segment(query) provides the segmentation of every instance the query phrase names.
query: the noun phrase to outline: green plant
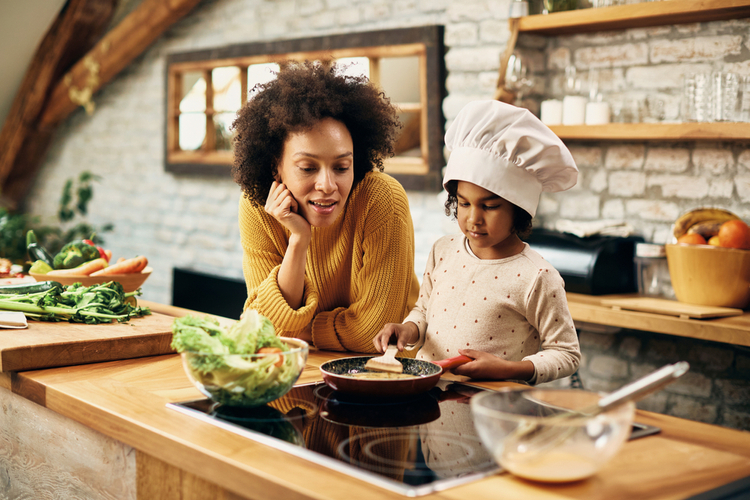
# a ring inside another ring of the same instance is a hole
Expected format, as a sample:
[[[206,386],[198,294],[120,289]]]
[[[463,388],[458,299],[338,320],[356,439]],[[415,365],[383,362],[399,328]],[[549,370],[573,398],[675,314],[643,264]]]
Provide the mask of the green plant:
[[[112,231],[114,227],[110,222],[97,228],[84,219],[88,212],[88,205],[93,197],[93,183],[101,178],[85,170],[76,179],[72,178],[68,179],[63,186],[57,218],[59,225],[41,225],[39,217],[21,213],[14,213],[0,207],[0,258],[6,258],[17,264],[27,264],[26,232],[33,228],[40,244],[53,256],[68,242],[81,239],[90,239],[100,245],[104,242],[100,234]]]
[[[67,180],[63,186],[58,213],[59,226],[49,226],[39,227],[35,229],[41,243],[53,256],[66,244],[77,239],[89,239],[100,245],[104,243],[101,233],[112,231],[114,227],[110,222],[98,228],[93,226],[85,220],[88,212],[88,205],[93,197],[93,182],[102,178],[87,171],[82,171],[76,182],[71,178]],[[78,221],[76,216],[80,216],[83,220]]]
[[[26,230],[29,218],[24,214],[16,214],[11,212],[4,208],[0,207],[0,258],[5,258],[15,263],[19,264],[25,261],[26,251]]]

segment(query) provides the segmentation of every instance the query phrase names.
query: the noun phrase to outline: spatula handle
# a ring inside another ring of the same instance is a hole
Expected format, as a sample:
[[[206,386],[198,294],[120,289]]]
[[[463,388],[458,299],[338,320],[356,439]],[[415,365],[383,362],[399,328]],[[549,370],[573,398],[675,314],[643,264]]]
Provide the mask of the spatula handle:
[[[456,367],[474,360],[468,356],[462,355],[458,356],[438,361],[434,361],[434,363],[439,365],[445,370],[450,370]]]

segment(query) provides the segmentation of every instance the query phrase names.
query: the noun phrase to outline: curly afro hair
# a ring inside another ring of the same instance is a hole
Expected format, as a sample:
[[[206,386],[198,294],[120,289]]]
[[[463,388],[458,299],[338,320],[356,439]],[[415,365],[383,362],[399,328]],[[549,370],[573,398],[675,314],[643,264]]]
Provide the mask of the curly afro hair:
[[[520,238],[525,239],[532,233],[532,217],[528,212],[514,204],[513,205],[513,226],[512,231],[516,233]],[[451,216],[457,219],[457,209],[458,203],[457,194],[458,180],[451,180],[444,186],[449,196],[444,204],[446,215]]]
[[[233,178],[240,186],[246,197],[260,205],[264,204],[281,160],[284,144],[290,133],[312,129],[320,120],[330,117],[343,123],[351,135],[353,143],[354,186],[363,179],[366,173],[375,169],[382,171],[384,159],[394,155],[393,147],[400,125],[395,109],[388,98],[364,77],[343,76],[340,65],[332,61],[313,61],[297,62],[291,61],[283,64],[275,80],[255,86],[253,95],[239,112],[232,126],[235,132]]]

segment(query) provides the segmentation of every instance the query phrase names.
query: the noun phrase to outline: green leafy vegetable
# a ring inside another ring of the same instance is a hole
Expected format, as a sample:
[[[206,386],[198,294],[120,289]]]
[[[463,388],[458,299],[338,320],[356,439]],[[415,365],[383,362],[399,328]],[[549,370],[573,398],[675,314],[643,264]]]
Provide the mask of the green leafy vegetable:
[[[65,321],[91,324],[129,321],[131,317],[140,317],[151,313],[149,308],[133,305],[134,299],[130,298],[141,294],[141,289],[126,294],[119,282],[111,282],[85,287],[81,283],[65,286],[55,282],[43,282],[36,285],[47,283],[57,285],[45,290],[29,293],[0,293],[0,310],[23,312],[28,318],[43,321]]]
[[[275,334],[275,329],[269,320],[255,311],[247,311],[241,319],[226,330],[213,318],[198,318],[190,316],[175,319],[172,326],[173,338],[171,346],[183,355],[188,373],[204,392],[217,402],[231,406],[259,406],[280,397],[290,389],[299,376],[304,365],[304,357],[285,354],[290,350]],[[277,347],[283,352],[277,355],[255,355],[263,347]],[[276,367],[280,355],[284,361]]]

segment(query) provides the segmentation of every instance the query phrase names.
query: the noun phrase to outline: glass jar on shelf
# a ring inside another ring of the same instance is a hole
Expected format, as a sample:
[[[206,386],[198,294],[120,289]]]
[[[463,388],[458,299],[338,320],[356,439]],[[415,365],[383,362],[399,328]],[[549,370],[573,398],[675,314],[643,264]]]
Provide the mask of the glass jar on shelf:
[[[666,253],[664,245],[648,243],[636,243],[634,262],[636,266],[636,276],[639,294],[649,297],[656,297],[670,299],[674,299],[675,295],[672,288],[668,265],[666,257]]]
[[[545,14],[578,9],[579,0],[543,0],[543,9],[542,13]]]

